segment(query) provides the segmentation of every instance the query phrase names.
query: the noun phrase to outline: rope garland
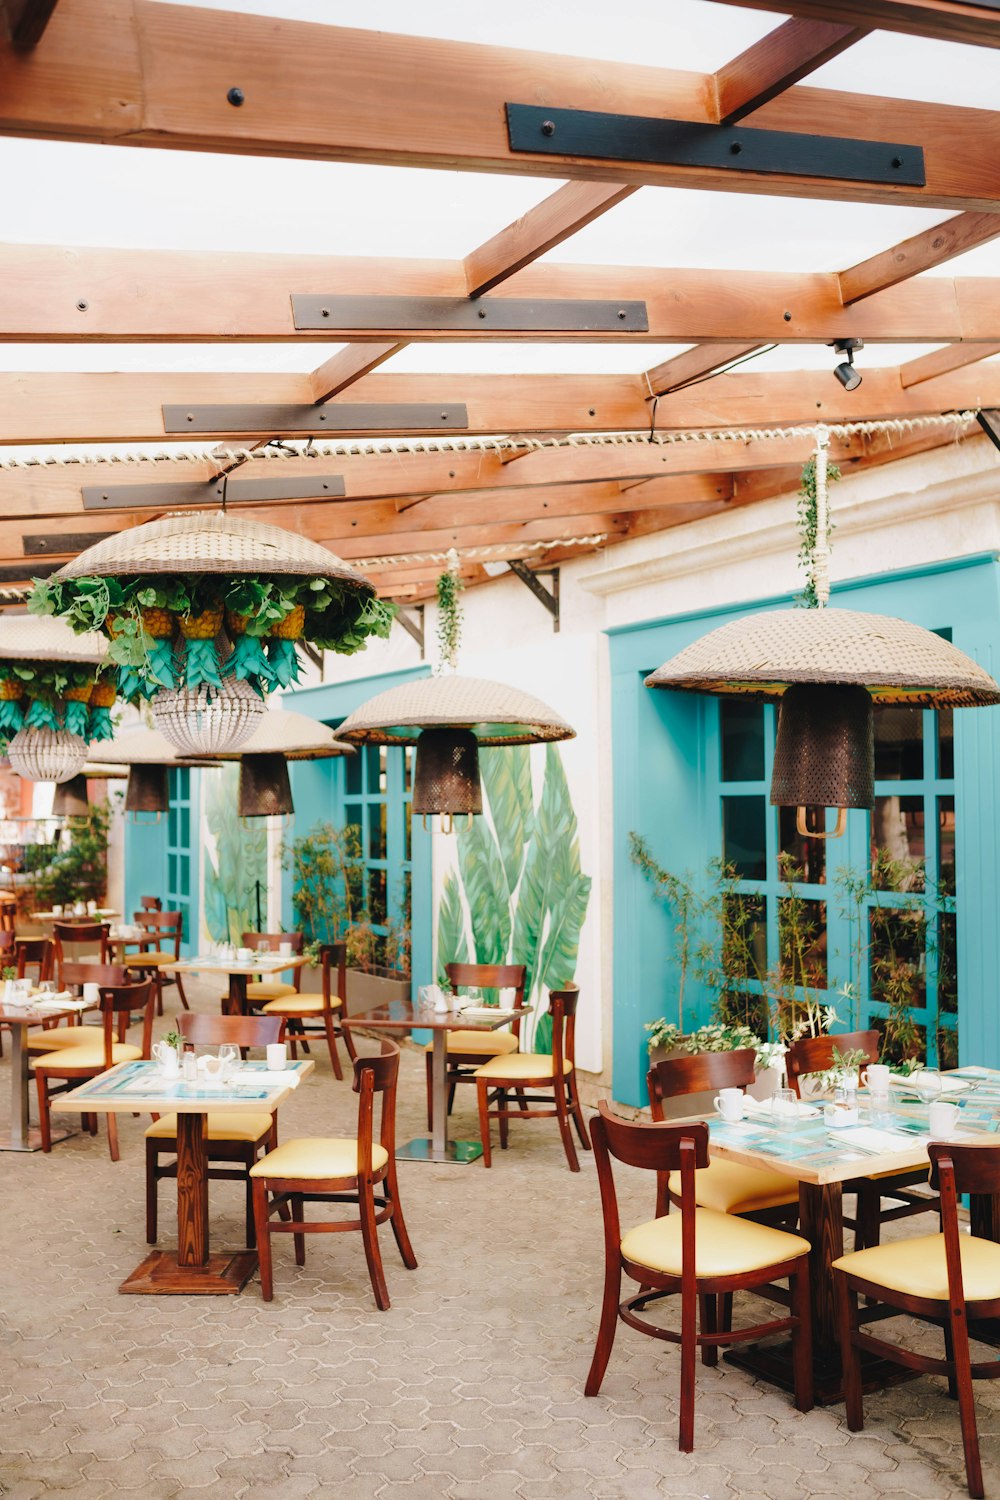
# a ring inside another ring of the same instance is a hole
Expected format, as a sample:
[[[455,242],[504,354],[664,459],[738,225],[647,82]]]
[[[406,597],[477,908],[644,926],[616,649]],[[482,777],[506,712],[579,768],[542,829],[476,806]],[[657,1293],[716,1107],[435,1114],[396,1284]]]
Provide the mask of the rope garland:
[[[21,458],[0,456],[0,471],[42,467],[76,466],[95,467],[122,465],[205,462],[218,469],[219,463],[264,463],[292,459],[404,456],[417,454],[508,453],[568,448],[730,442],[745,445],[763,441],[794,440],[814,436],[819,429],[810,425],[780,427],[705,429],[681,429],[663,432],[638,431],[570,434],[564,436],[516,437],[501,436],[387,439],[381,442],[346,442],[315,446],[312,441],[297,447],[284,442],[280,447],[191,449],[179,448],[150,453],[54,454]],[[833,439],[881,435],[903,437],[926,429],[953,428],[957,440],[963,428],[976,418],[974,409],[961,412],[832,424],[822,429]]]
[[[392,566],[412,565],[427,562],[440,562],[456,568],[463,561],[496,557],[505,560],[512,556],[528,555],[563,547],[601,546],[608,538],[608,532],[603,532],[587,536],[562,538],[542,542],[502,544],[432,552],[388,555],[380,557],[352,560],[351,566],[364,570],[371,570]]]

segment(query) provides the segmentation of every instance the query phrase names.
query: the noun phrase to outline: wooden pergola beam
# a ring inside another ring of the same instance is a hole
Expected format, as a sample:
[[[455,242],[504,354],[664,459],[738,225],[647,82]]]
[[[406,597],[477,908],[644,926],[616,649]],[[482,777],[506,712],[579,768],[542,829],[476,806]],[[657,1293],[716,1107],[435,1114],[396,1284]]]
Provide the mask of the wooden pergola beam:
[[[992,344],[958,344],[930,352],[900,366],[899,372],[901,384],[908,392],[925,382],[934,381],[934,387],[930,395],[932,400],[936,398],[938,392],[944,389],[943,378],[980,361],[1000,355],[1000,343]],[[984,371],[975,371],[976,383],[988,384],[992,374],[992,368],[988,374]],[[988,404],[984,399],[973,404]]]
[[[0,0],[0,40],[7,41],[17,50],[23,52],[31,51],[39,42],[54,11],[58,0]]]
[[[0,342],[101,342],[330,341],[507,342],[814,343],[852,336],[871,342],[994,342],[1000,339],[1000,278],[915,278],[867,297],[855,307],[844,308],[838,273],[797,273],[677,269],[538,263],[524,269],[486,299],[499,309],[509,297],[531,303],[555,301],[645,304],[647,328],[630,328],[616,319],[605,330],[538,327],[527,314],[515,329],[492,326],[489,317],[472,319],[469,327],[407,329],[383,326],[398,305],[366,302],[361,326],[337,328],[334,303],[329,327],[314,331],[295,328],[290,293],[371,299],[384,297],[466,299],[463,261],[245,255],[7,245],[0,248]]]
[[[759,108],[867,35],[868,28],[793,17],[717,71],[715,75],[718,117],[721,124],[732,124]]]
[[[994,209],[1000,201],[1000,160],[981,146],[995,130],[995,115],[987,111],[795,86],[755,111],[754,127],[817,135],[928,145],[924,186],[698,166],[596,159],[510,150],[505,103],[543,101],[554,106],[646,116],[718,124],[714,76],[417,37],[371,32],[138,0],[63,0],[29,62],[11,49],[0,50],[0,131],[10,134],[246,154],[287,156],[644,184],[837,200],[908,203],[960,211]],[[829,7],[817,18],[866,27],[901,11],[884,0],[881,6]],[[957,34],[960,6],[948,7]]]
[[[378,367],[406,346],[403,341],[382,343],[356,343],[338,351],[309,375],[308,380],[309,399],[314,404],[323,404],[351,386]]]
[[[468,296],[474,297],[483,295],[632,195],[637,190],[635,186],[612,183],[568,182],[464,258]]]
[[[716,343],[697,345],[648,370],[644,377],[649,398],[675,392],[689,384],[698,382],[753,354],[760,346],[756,344]]]
[[[845,25],[854,25],[941,40],[992,47],[1000,46],[1000,17],[995,6],[970,3],[966,0],[905,0],[724,0],[724,3],[740,7],[779,12],[804,18]]]
[[[1000,236],[1000,214],[965,213],[924,231],[840,273],[839,278],[843,302],[847,306],[935,267],[981,244],[987,243]]]

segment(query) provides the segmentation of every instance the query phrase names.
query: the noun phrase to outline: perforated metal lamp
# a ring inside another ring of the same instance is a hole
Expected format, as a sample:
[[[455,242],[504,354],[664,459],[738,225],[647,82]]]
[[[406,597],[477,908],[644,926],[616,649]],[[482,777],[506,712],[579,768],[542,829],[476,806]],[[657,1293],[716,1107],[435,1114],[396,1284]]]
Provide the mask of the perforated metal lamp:
[[[576,732],[542,701],[507,685],[448,672],[407,683],[375,696],[352,713],[337,729],[341,738],[355,744],[416,745],[412,810],[426,818],[439,815],[443,831],[452,831],[456,816],[472,817],[483,811],[478,759],[479,746],[510,746],[558,741],[573,737]]]
[[[897,618],[840,609],[767,611],[732,621],[697,640],[645,679],[648,687],[748,697],[781,704],[770,802],[796,807],[798,832],[809,837],[828,836],[807,826],[808,807],[836,807],[839,816],[831,837],[845,830],[847,809],[874,807],[873,703],[892,703],[954,708],[984,706],[1000,703],[1000,687],[984,669],[945,639],[917,625]]]
[[[353,746],[336,738],[328,726],[301,713],[269,707],[260,719],[253,732],[240,749],[219,751],[214,758],[216,763],[232,760],[240,761],[238,809],[240,818],[289,817],[295,812],[287,764],[289,760],[309,760],[354,753]]]
[[[211,766],[219,763],[207,757],[182,760],[172,745],[156,730],[143,727],[124,731],[102,749],[105,774],[114,774],[116,767],[127,768],[128,779],[125,798],[125,812],[130,822],[142,822],[148,816],[154,823],[169,810],[169,768],[180,766]]]

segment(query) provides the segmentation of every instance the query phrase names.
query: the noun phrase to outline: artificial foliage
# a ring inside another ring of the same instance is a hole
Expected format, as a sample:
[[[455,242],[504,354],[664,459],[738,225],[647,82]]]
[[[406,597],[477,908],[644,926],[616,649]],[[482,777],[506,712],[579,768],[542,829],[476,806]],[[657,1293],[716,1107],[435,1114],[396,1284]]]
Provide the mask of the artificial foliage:
[[[801,475],[797,506],[797,524],[800,536],[799,561],[806,573],[806,582],[798,602],[808,608],[819,608],[814,571],[814,558],[817,536],[817,493],[816,460],[814,455],[805,462]],[[841,479],[841,470],[832,462],[827,469],[827,486]],[[828,520],[828,535],[834,530],[833,522]]]
[[[94,664],[12,659],[0,661],[0,746],[5,747],[22,728],[57,730],[64,729],[88,741],[110,740],[113,736],[114,727],[110,711],[115,699],[115,684],[99,674]]]
[[[262,696],[274,689],[292,686],[300,675],[296,641],[348,655],[363,648],[371,636],[387,637],[396,608],[338,578],[285,575],[222,575],[210,573],[35,580],[28,604],[30,613],[61,618],[77,633],[101,629],[109,638],[108,660],[114,665],[119,695],[127,702],[142,701],[162,689],[221,687],[226,676],[247,681]]]
[[[437,603],[438,607],[437,628],[440,662],[454,671],[456,667],[462,629],[463,617],[459,596],[464,588],[464,582],[456,571],[449,570],[440,575],[437,582]]]

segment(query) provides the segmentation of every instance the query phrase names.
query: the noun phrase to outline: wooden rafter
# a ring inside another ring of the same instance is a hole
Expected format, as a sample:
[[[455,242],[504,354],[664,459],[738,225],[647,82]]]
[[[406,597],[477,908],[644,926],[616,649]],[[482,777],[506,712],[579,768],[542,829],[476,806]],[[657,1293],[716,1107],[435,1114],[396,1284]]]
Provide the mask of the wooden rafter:
[[[731,124],[753,112],[867,35],[867,29],[859,26],[793,18],[777,28],[716,72],[717,112],[720,123]]]
[[[971,345],[967,344],[952,345],[940,350],[936,350],[903,364],[899,372],[902,385],[908,391],[926,381],[934,381],[933,399],[938,390],[943,389],[942,378],[964,368],[1000,354],[1000,343]],[[977,384],[980,378],[979,372],[976,372]],[[987,404],[985,400],[974,404]]]
[[[22,52],[31,51],[39,42],[56,6],[57,0],[0,0],[0,39],[10,42],[15,49]]]
[[[778,12],[845,25],[858,25],[941,40],[995,47],[1000,46],[1000,18],[994,6],[974,4],[969,0],[724,0],[728,4]]]
[[[756,111],[754,126],[810,134],[932,144],[924,187],[715,168],[597,160],[510,151],[505,126],[505,102],[541,100],[568,107],[624,113],[717,123],[715,76],[357,30],[136,0],[63,0],[27,66],[15,52],[0,50],[1,128],[5,133],[250,154],[280,155],[758,193],[862,201],[908,203],[957,210],[993,210],[1000,201],[1000,161],[981,146],[996,128],[992,112],[794,86]],[[877,20],[867,5],[846,24],[870,25]],[[243,94],[240,108],[227,97],[234,86]]]
[[[754,343],[715,343],[697,345],[648,370],[644,376],[649,396],[654,397],[677,391],[708,376],[713,375],[754,354],[760,346]]]
[[[965,213],[955,217],[920,233],[840,273],[839,277],[844,305],[850,305],[937,266],[979,245],[987,243],[1000,236],[1000,214]]]

